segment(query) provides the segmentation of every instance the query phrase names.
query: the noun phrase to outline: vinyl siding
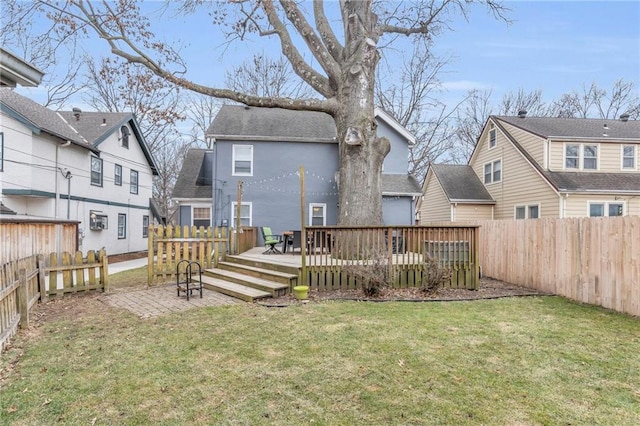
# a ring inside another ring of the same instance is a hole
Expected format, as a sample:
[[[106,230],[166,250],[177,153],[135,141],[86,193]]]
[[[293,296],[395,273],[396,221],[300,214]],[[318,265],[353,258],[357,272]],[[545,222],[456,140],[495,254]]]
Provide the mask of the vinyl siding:
[[[572,194],[566,199],[565,210],[566,217],[584,217],[589,215],[589,211],[588,209],[589,203],[596,202],[626,202],[625,215],[640,215],[640,198],[631,196],[625,197],[594,194],[576,195]]]
[[[541,167],[544,167],[544,143],[545,139],[506,123],[502,122],[501,123],[515,139],[535,160]]]
[[[461,221],[489,220],[493,219],[492,212],[493,206],[491,205],[458,204],[454,206],[454,221],[458,222]]]
[[[447,222],[451,221],[451,205],[440,184],[431,172],[429,174],[426,185],[426,189],[423,198],[420,209],[420,224],[426,224],[430,222]]]
[[[559,199],[557,194],[549,185],[524,158],[500,131],[497,132],[497,147],[488,151],[484,143],[471,159],[471,166],[482,181],[484,181],[484,164],[500,159],[502,160],[502,181],[485,185],[487,189],[496,202],[493,219],[514,219],[514,205],[535,204],[540,204],[540,217],[559,217]]]
[[[599,143],[595,142],[589,142],[585,144],[594,144],[598,145],[598,157],[599,167],[597,171],[602,172],[616,173],[623,172],[635,172],[622,169],[622,145],[636,145],[636,167],[638,167],[638,163],[640,159],[640,144],[603,142]],[[550,147],[550,158],[551,156],[550,170],[555,171],[579,171],[576,169],[564,169],[564,157],[565,141],[552,141]],[[581,143],[572,141],[567,143],[579,144]]]

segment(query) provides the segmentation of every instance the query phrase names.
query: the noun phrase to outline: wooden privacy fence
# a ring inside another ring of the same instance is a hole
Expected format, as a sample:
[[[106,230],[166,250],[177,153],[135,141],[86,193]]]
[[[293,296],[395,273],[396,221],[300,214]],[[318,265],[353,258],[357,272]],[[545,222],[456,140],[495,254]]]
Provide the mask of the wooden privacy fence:
[[[11,261],[0,266],[0,352],[6,343],[16,332],[19,325],[23,327],[29,325],[29,311],[38,300],[44,300],[52,296],[61,296],[68,293],[91,290],[108,290],[107,267],[107,257],[104,250],[97,254],[90,250],[85,259],[79,251],[73,256],[66,251],[59,257],[54,253],[45,258],[41,255],[33,255],[23,259]]]
[[[183,260],[198,262],[203,269],[215,267],[220,257],[228,253],[235,243],[233,230],[225,227],[177,227],[157,225],[149,227],[148,248],[148,284],[157,283],[163,283],[176,278],[176,268],[179,262]],[[181,268],[186,268],[189,262],[182,262]]]
[[[640,217],[635,216],[619,217],[518,220],[487,221],[481,223],[480,234],[481,249],[480,262],[484,275],[508,282],[563,296],[577,301],[596,305],[633,315],[640,315]]]
[[[478,226],[445,225],[436,227],[428,226],[329,227],[306,227],[307,240],[305,266],[301,274],[306,275],[308,285],[319,290],[354,288],[359,284],[342,269],[348,265],[370,262],[374,256],[383,256],[393,286],[400,288],[420,286],[425,278],[426,270],[431,262],[436,262],[442,267],[450,270],[452,279],[444,285],[453,288],[477,289],[479,283],[478,250]]]

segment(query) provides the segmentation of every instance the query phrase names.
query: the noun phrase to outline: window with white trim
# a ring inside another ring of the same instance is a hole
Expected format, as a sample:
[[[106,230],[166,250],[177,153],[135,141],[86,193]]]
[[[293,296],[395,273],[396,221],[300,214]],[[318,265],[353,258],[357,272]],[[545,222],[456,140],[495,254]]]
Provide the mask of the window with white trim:
[[[252,226],[252,203],[248,202],[242,202],[240,208],[240,222],[241,226]],[[237,206],[237,202],[232,202],[231,209],[231,219],[232,217],[231,223],[233,228],[236,228]]]
[[[233,176],[253,176],[253,145],[233,145],[232,158]]]
[[[606,216],[609,217],[624,216],[624,202],[589,202],[588,205],[589,217],[602,217]]]
[[[91,156],[91,185],[98,186],[103,186],[103,173],[102,175],[103,160],[100,158],[95,156]]]
[[[118,164],[115,164],[114,171],[114,184],[118,186],[122,186],[122,166]]]
[[[125,239],[126,237],[126,214],[118,214],[118,239]]]
[[[484,183],[487,184],[493,183],[501,181],[501,160],[497,160],[490,163],[484,164]]]
[[[514,214],[515,219],[536,219],[540,217],[540,208],[539,204],[530,204],[532,205],[519,206],[515,206],[515,216]]]
[[[130,170],[130,193],[134,194],[138,194],[138,179],[139,175],[138,171],[134,170]]]
[[[632,170],[636,170],[636,145],[622,145],[622,169]]]
[[[496,130],[494,126],[494,124],[491,124],[489,132],[489,149],[490,149],[495,147],[497,142],[496,137]]]
[[[590,170],[598,170],[598,145],[576,144],[565,144],[565,169]]]
[[[193,221],[193,225],[197,227],[203,226],[207,227],[211,225],[211,207],[193,207],[193,215],[192,213]]]
[[[326,204],[322,203],[309,203],[309,226],[326,226]]]

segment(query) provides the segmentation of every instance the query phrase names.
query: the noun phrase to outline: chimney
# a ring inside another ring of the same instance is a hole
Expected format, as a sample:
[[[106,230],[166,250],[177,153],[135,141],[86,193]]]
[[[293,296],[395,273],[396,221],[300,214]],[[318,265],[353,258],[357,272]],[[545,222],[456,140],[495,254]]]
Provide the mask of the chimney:
[[[76,119],[76,121],[79,121],[81,116],[82,112],[80,108],[74,107],[72,110],[73,114]]]
[[[525,118],[527,114],[527,111],[523,109],[522,109],[518,111],[518,117],[521,118]]]
[[[628,113],[625,113],[621,114],[619,118],[620,118],[620,121],[625,122],[627,122],[629,119],[629,115]]]

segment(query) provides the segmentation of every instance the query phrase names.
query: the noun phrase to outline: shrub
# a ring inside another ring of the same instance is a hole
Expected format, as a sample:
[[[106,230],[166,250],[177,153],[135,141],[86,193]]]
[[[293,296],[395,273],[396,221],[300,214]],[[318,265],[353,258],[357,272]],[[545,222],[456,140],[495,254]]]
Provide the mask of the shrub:
[[[389,279],[387,259],[383,252],[372,252],[365,255],[362,261],[352,263],[344,266],[343,271],[355,278],[357,283],[362,290],[365,296],[370,297],[374,297],[380,294],[381,290],[385,287],[389,285]]]
[[[451,279],[451,271],[449,268],[445,267],[437,260],[428,255],[425,259],[423,273],[423,279],[421,285],[421,290],[424,292],[431,292],[442,286],[444,282]]]

